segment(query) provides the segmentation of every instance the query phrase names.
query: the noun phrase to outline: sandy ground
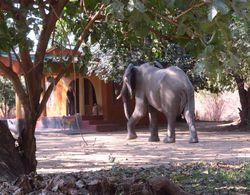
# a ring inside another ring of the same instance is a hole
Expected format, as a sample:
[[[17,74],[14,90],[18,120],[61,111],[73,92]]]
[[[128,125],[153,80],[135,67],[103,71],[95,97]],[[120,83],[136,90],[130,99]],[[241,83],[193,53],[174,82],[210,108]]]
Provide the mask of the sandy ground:
[[[149,132],[145,129],[140,129],[137,131],[138,137],[136,140],[126,140],[126,131],[103,133],[81,134],[69,135],[69,131],[55,130],[47,130],[41,129],[36,132],[37,146],[38,173],[70,172],[96,170],[109,168],[113,165],[140,166],[150,166],[171,163],[203,161],[209,162],[220,161],[237,161],[250,162],[250,131],[229,131],[224,126],[222,130],[223,124],[211,123],[202,123],[197,123],[198,134],[200,143],[194,144],[188,144],[189,133],[185,124],[179,124],[176,131],[176,143],[172,144],[164,144],[162,141],[166,134],[166,130],[162,127],[159,134],[161,141],[156,143],[148,142]]]

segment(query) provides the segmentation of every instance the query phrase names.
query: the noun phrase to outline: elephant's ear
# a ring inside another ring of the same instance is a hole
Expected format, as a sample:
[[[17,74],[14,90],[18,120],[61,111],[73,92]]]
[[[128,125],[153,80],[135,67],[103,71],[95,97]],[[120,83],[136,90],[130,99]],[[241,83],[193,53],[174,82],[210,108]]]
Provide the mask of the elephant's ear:
[[[133,93],[133,91],[135,87],[135,68],[133,64],[130,64],[127,68],[124,75],[124,82],[126,85],[130,96],[132,99]]]
[[[127,89],[131,98],[132,98],[133,94],[133,91],[135,87],[135,79],[134,66],[133,64],[129,64],[125,71],[124,75],[123,76],[123,84],[122,89],[118,97],[116,98],[118,99],[123,96],[125,95]]]

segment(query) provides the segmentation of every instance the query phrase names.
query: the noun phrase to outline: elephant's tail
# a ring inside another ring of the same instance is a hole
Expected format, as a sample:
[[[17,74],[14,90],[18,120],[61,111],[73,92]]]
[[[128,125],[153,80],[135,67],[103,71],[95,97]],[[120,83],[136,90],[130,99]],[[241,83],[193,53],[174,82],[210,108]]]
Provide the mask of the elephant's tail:
[[[195,110],[195,105],[194,94],[194,90],[192,86],[190,89],[190,86],[186,92],[188,94],[186,95],[187,99],[186,106],[185,104],[184,111],[188,111],[192,116],[194,116]]]
[[[180,95],[180,99],[181,99],[180,103],[180,107],[179,114],[180,115],[183,113],[185,108],[188,103],[188,93],[187,95],[186,91],[183,91]]]
[[[194,93],[190,93],[189,95],[188,93],[188,108],[191,113],[194,113],[195,111],[195,106]]]
[[[194,92],[193,88],[187,87],[186,88],[181,94],[180,110],[180,114],[181,114],[186,110],[190,111],[188,112],[194,113],[195,109],[194,96]]]

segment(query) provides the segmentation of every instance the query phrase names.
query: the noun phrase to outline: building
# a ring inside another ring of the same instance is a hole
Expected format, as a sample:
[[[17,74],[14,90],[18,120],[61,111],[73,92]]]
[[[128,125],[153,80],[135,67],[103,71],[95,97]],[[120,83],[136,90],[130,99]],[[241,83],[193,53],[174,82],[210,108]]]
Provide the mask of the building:
[[[126,120],[123,112],[123,108],[121,100],[117,101],[116,97],[120,91],[120,86],[112,82],[108,82],[106,83],[94,75],[89,76],[83,75],[77,71],[71,70],[69,75],[63,77],[55,87],[39,120],[36,127],[51,128],[77,128],[101,131],[107,131],[120,128],[125,126]],[[57,56],[65,56],[72,51],[68,49],[62,49],[56,46],[47,50],[45,61],[50,62],[52,67],[52,73],[44,73],[43,83],[45,89],[49,84],[50,77],[56,74],[60,68],[59,62],[50,61],[51,58],[56,59]],[[16,97],[16,119],[21,119],[23,116],[21,105],[17,95]],[[67,104],[67,94],[72,87],[74,97],[71,103],[71,108],[74,110],[73,113],[69,113],[69,104]],[[13,56],[13,60],[12,62],[14,71],[19,74],[22,74],[18,63]],[[9,64],[8,55],[0,54],[0,61],[7,65]]]

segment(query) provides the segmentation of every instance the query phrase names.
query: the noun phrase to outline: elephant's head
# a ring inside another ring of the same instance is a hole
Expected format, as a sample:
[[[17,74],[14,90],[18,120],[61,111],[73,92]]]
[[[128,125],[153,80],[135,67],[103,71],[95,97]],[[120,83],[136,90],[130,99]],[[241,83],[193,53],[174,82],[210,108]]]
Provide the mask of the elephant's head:
[[[127,103],[129,98],[129,95],[132,100],[133,94],[133,92],[135,88],[135,66],[133,64],[129,64],[125,71],[125,72],[123,76],[123,83],[121,91],[117,98],[118,99],[120,99],[122,97],[123,100],[124,112],[127,119],[127,121],[130,117],[128,111],[128,107]]]

